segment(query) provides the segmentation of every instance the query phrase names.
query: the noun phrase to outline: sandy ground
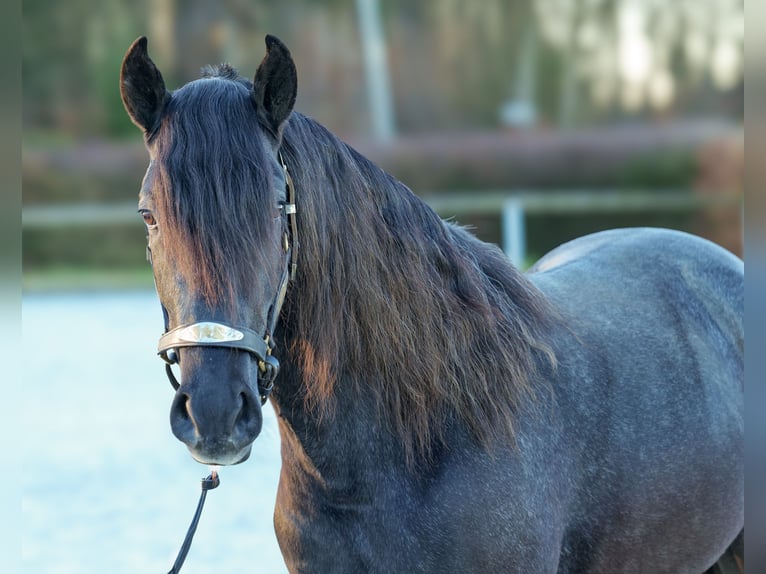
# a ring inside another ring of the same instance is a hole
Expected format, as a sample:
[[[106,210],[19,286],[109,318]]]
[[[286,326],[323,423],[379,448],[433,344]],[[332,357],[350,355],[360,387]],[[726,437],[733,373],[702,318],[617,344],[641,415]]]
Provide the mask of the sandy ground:
[[[169,431],[168,412],[173,392],[165,377],[161,360],[155,356],[155,345],[163,326],[157,297],[150,291],[97,293],[29,294],[23,300],[23,385],[17,390],[23,430],[17,439],[22,447],[22,572],[38,574],[131,573],[165,573],[170,569],[195,509],[199,492],[199,479],[207,474],[207,468],[193,461],[182,444]],[[222,486],[208,494],[205,510],[183,573],[281,573],[285,571],[273,531],[272,516],[280,465],[278,435],[273,410],[266,409],[264,428],[246,464],[221,469]]]

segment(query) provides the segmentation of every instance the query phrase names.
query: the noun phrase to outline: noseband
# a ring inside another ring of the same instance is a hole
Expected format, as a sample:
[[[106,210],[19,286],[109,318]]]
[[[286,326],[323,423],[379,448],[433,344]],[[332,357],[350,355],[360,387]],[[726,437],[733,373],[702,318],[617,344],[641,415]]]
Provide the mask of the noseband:
[[[178,389],[180,385],[170,366],[179,362],[178,349],[182,347],[206,346],[211,347],[225,347],[247,351],[255,357],[258,365],[258,390],[261,402],[265,404],[273,388],[274,381],[279,371],[279,361],[271,354],[274,348],[273,335],[284,300],[289,281],[294,278],[296,270],[296,238],[297,234],[295,194],[293,182],[280,152],[279,159],[285,176],[286,202],[280,202],[280,212],[283,222],[283,246],[285,254],[285,261],[279,285],[270,308],[265,331],[262,335],[248,328],[240,326],[232,326],[222,322],[203,321],[180,326],[169,330],[169,320],[166,308],[162,306],[165,323],[165,333],[160,337],[158,345],[158,355],[166,362],[165,369],[169,380],[174,389]],[[151,254],[147,247],[147,256],[151,264]]]

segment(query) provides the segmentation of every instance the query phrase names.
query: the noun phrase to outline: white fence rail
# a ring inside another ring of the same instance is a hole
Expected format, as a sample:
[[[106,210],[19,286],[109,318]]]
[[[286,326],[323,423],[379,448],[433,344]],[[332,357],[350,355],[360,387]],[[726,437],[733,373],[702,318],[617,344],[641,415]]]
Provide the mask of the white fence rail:
[[[80,203],[54,204],[23,206],[22,211],[22,229],[56,228],[92,226],[96,227],[101,226],[131,224],[142,225],[142,221],[137,212],[137,202],[126,203]]]
[[[512,192],[492,191],[453,193],[441,195],[424,195],[423,199],[438,213],[445,217],[459,216],[463,214],[501,214],[502,248],[515,265],[523,266],[526,256],[526,216],[530,214],[558,214],[635,213],[643,212],[654,213],[694,211],[719,207],[741,206],[742,196],[735,192],[723,192],[711,194],[703,194],[680,190],[581,190],[562,191],[516,191]]]
[[[555,191],[483,190],[425,194],[421,196],[436,212],[445,217],[458,217],[470,214],[500,214],[502,229],[502,247],[515,264],[522,266],[526,256],[526,216],[530,214],[575,214],[649,212],[680,212],[742,205],[742,195],[735,192],[724,192],[704,194],[680,190],[579,190]],[[135,202],[102,204],[88,203],[29,206],[22,209],[22,224],[25,229],[120,225],[142,225]]]

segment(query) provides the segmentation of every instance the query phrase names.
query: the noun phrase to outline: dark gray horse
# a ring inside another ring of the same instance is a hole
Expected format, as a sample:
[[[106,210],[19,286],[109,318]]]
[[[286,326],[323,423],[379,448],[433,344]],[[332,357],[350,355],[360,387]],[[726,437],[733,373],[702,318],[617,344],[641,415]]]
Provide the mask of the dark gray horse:
[[[267,54],[251,83],[226,65],[207,69],[202,78],[170,93],[147,53],[145,37],[134,42],[123,61],[120,92],[131,119],[143,130],[151,161],[139,197],[167,331],[160,341],[160,356],[181,369],[171,413],[172,430],[200,463],[235,464],[246,459],[262,424],[262,401],[270,400],[280,420],[282,468],[274,520],[281,551],[291,572],[347,572],[700,573],[712,567],[736,572],[743,559],[743,261],[709,242],[679,232],[654,229],[613,230],[578,239],[549,253],[526,276],[515,269],[498,249],[441,220],[412,193],[315,122],[295,112],[296,71],[288,50],[275,38],[267,37]]]

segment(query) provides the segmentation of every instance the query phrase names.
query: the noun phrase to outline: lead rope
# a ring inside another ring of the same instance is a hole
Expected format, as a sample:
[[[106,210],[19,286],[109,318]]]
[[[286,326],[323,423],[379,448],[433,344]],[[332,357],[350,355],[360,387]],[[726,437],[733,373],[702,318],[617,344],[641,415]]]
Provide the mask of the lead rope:
[[[280,151],[279,160],[284,172],[286,181],[286,201],[282,207],[287,220],[287,228],[285,238],[286,253],[288,258],[284,277],[277,293],[275,303],[272,309],[273,314],[267,334],[268,353],[264,360],[263,370],[270,374],[262,387],[259,376],[259,392],[262,404],[266,402],[271,391],[278,367],[278,363],[271,353],[272,342],[271,337],[283,303],[288,281],[295,278],[297,266],[296,262],[297,254],[297,234],[295,194],[294,185],[286,164]],[[196,510],[174,564],[168,574],[178,574],[186,558],[191,546],[206,498],[207,492],[219,486],[220,479],[216,468],[211,467],[211,474],[201,480],[201,492]],[[171,363],[179,362],[174,349],[170,349],[173,353],[173,359],[169,352],[165,367],[167,375],[173,387],[177,390],[180,384],[172,372]],[[165,322],[166,333],[168,330],[168,321],[167,310],[162,306]],[[152,264],[151,251],[147,245],[147,260]]]
[[[167,574],[177,574],[180,570],[185,560],[190,548],[202,511],[206,497],[208,491],[214,489],[220,485],[220,479],[217,470],[211,467],[211,474],[201,480],[201,492],[197,508],[182,545],[175,561],[171,569]]]

